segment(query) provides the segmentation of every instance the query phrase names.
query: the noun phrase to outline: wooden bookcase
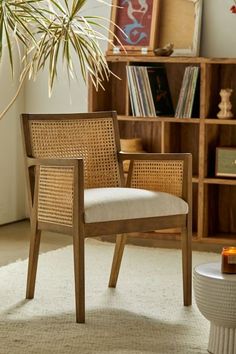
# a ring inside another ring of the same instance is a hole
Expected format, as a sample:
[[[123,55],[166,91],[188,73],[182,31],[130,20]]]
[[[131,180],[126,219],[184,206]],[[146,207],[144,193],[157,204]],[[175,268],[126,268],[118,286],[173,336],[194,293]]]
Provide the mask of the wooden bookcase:
[[[217,119],[218,106],[220,99],[219,93],[221,88],[232,88],[233,92],[231,98],[232,110],[236,118],[236,59],[213,59],[197,57],[184,57],[108,56],[107,60],[111,69],[121,80],[111,76],[109,83],[105,83],[105,90],[99,89],[98,93],[90,84],[89,91],[89,111],[116,110],[118,115],[121,138],[129,138],[138,137],[142,138],[145,150],[149,152],[192,152],[193,159],[193,240],[198,243],[221,245],[236,245],[236,178],[215,178],[215,159],[216,147],[236,147],[236,119],[225,120]],[[144,64],[162,63],[165,65],[174,108],[176,108],[185,68],[189,65],[197,65],[200,69],[200,83],[199,87],[200,93],[199,113],[197,118],[189,118],[157,117],[153,118],[143,117],[132,117],[126,75],[126,66]],[[168,235],[168,239],[179,239],[177,234]],[[149,234],[143,236],[148,238],[153,236]]]

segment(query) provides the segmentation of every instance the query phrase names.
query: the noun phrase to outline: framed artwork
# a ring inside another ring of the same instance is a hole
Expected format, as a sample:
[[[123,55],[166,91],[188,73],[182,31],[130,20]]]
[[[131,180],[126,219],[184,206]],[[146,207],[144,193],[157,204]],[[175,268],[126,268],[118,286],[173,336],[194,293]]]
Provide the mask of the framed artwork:
[[[108,54],[125,54],[125,52],[130,52],[140,54],[148,54],[153,53],[153,51],[156,47],[158,41],[157,34],[157,23],[159,18],[160,6],[160,0],[113,0],[111,12],[111,23],[110,30],[114,33],[116,37],[110,36],[110,43],[108,47]]]
[[[236,148],[234,147],[216,147],[216,153],[215,170],[215,174],[216,176],[225,177],[231,177],[235,178],[236,176],[236,167],[235,163],[236,159]]]
[[[159,36],[158,47],[162,47],[169,43],[174,43],[174,51],[173,55],[188,56],[198,56],[199,54],[201,28],[201,24],[203,1],[201,0],[162,0],[161,9],[161,14],[158,28],[159,30]]]

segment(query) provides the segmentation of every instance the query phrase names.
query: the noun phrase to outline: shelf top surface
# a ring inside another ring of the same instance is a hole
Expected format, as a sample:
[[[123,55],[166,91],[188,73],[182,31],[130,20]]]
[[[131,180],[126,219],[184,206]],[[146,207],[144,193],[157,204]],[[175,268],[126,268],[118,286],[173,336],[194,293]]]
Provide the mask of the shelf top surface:
[[[106,58],[108,62],[154,62],[175,63],[196,63],[217,64],[236,64],[236,58],[218,58],[196,57],[183,57],[178,56],[164,57],[152,55],[137,55],[123,54],[121,55],[107,55]]]
[[[154,122],[179,123],[200,124],[201,121],[205,124],[210,125],[236,125],[236,118],[232,119],[223,120],[210,118],[184,118],[166,117],[162,116],[152,117],[136,116],[126,115],[122,115],[118,114],[118,120],[123,121],[121,120],[125,121]]]
[[[164,122],[169,123],[167,122],[178,123],[193,123],[195,124],[200,122],[200,119],[198,118],[184,118],[166,117],[160,116],[154,117],[132,116],[118,115],[118,120],[123,121],[128,121],[147,122]]]

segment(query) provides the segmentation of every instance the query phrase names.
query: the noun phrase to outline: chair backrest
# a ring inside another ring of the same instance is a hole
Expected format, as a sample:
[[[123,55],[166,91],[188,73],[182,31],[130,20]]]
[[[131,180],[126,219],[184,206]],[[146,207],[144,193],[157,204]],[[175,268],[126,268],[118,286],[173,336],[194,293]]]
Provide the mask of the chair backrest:
[[[123,185],[122,166],[118,161],[118,150],[120,150],[120,142],[116,112],[99,112],[97,113],[63,114],[23,114],[23,129],[27,156],[38,158],[83,158],[84,162],[84,180],[85,188],[110,187],[115,187]]]

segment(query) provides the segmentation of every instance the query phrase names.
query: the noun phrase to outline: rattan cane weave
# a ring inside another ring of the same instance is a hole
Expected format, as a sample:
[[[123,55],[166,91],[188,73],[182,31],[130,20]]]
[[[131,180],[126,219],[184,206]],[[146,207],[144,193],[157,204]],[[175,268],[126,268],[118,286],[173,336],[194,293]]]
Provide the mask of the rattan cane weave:
[[[112,118],[106,118],[96,119],[51,120],[34,120],[30,122],[30,135],[32,147],[32,156],[38,158],[83,158],[84,163],[85,183],[85,188],[108,187],[116,187],[121,185],[117,157],[117,153],[114,136],[114,128]]]
[[[38,200],[38,220],[45,222],[54,223],[67,226],[72,227],[73,221],[73,167],[52,167],[40,166],[40,170]]]
[[[169,193],[177,196],[182,198],[183,174],[184,165],[183,161],[177,160],[142,160],[138,161],[138,160],[134,162],[133,167],[131,183],[131,187],[136,188],[140,188],[158,191]]]

